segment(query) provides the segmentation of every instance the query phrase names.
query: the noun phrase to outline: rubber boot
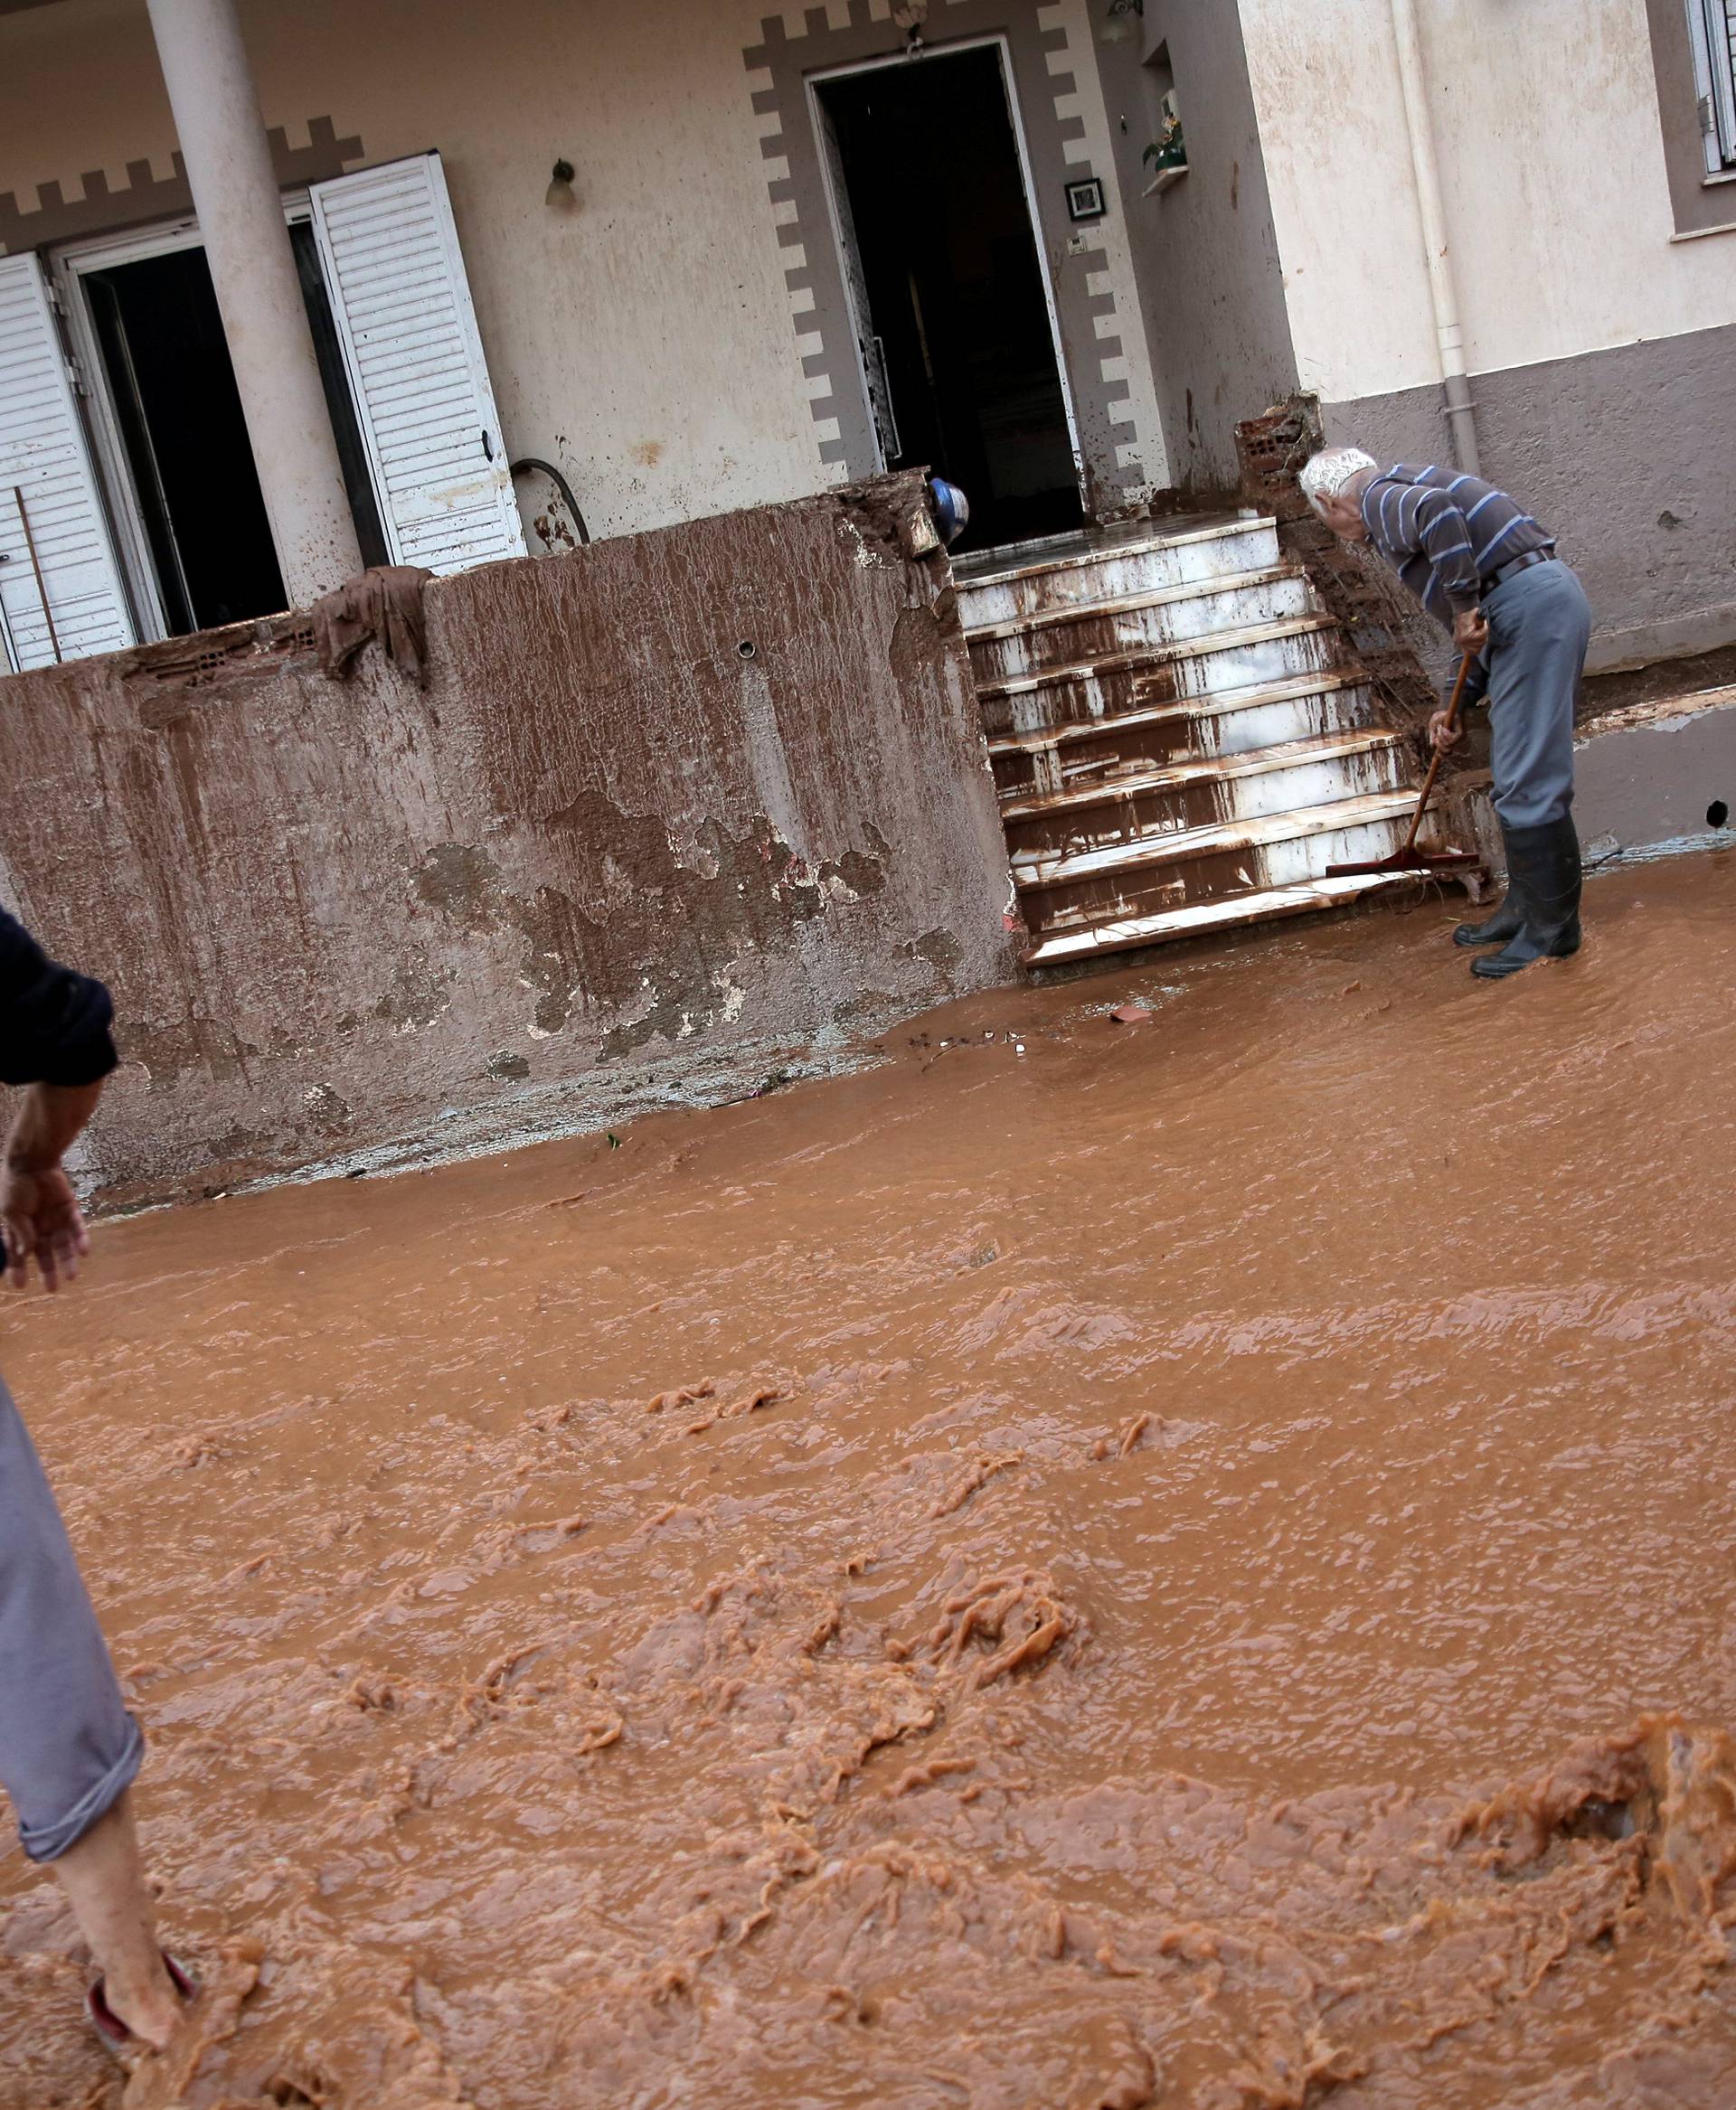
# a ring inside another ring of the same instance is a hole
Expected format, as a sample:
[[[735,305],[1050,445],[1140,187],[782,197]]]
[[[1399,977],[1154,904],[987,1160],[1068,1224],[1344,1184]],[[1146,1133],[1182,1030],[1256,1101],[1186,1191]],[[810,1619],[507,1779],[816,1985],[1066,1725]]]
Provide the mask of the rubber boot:
[[[1516,877],[1509,860],[1507,887],[1504,900],[1488,918],[1479,924],[1461,923],[1452,932],[1452,942],[1462,948],[1503,943],[1517,935],[1524,925],[1524,905]]]
[[[1536,827],[1503,830],[1508,853],[1510,894],[1515,887],[1523,899],[1522,927],[1499,953],[1472,962],[1472,974],[1483,978],[1500,979],[1514,974],[1540,958],[1569,956],[1579,949],[1581,940],[1579,912],[1581,890],[1581,862],[1577,832],[1571,814]]]

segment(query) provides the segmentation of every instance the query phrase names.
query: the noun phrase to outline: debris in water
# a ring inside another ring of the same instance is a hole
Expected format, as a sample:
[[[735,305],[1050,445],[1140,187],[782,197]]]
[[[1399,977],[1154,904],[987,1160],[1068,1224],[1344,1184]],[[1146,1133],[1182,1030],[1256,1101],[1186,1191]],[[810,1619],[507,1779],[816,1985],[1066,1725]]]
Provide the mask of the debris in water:
[[[1154,1014],[1150,1007],[1142,1003],[1133,1002],[1117,1007],[1109,1014],[1113,1022],[1128,1025],[1148,1022]]]

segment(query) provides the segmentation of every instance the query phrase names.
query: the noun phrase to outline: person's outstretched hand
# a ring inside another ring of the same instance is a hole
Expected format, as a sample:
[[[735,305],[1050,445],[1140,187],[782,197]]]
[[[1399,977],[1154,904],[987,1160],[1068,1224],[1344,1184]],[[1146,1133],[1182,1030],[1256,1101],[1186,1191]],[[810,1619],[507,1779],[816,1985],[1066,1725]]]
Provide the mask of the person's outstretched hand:
[[[40,1272],[44,1288],[52,1293],[76,1278],[80,1261],[89,1249],[89,1235],[71,1183],[59,1163],[39,1171],[11,1163],[0,1166],[0,1245],[4,1245],[5,1274],[15,1290],[27,1287],[33,1260]]]

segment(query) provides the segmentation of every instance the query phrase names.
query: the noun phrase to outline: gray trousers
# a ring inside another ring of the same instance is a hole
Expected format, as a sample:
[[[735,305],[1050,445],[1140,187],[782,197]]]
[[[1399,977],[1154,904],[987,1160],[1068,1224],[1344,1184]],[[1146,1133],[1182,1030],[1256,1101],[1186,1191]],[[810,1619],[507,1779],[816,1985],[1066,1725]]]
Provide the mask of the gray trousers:
[[[1492,734],[1493,804],[1503,824],[1513,828],[1533,827],[1560,819],[1572,805],[1572,721],[1590,630],[1590,608],[1578,577],[1559,560],[1528,567],[1500,584],[1481,605],[1490,630],[1486,655]]]
[[[33,1861],[51,1861],[67,1851],[108,1809],[137,1775],[143,1754],[142,1733],[124,1706],[118,1684],[52,1493],[16,1408],[0,1381],[0,1784],[11,1798],[24,1851]]]

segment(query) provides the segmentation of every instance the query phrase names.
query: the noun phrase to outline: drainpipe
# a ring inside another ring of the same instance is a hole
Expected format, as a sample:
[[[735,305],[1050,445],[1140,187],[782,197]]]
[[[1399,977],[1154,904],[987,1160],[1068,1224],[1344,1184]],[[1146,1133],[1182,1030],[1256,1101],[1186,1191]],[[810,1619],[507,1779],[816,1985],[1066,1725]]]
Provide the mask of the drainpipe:
[[[233,0],[147,0],[149,16],[214,287],[286,594],[291,607],[304,607],[363,568],[276,176]],[[213,488],[209,502],[221,510],[225,494]]]
[[[1440,185],[1434,136],[1428,104],[1426,78],[1414,0],[1390,0],[1436,328],[1439,370],[1453,454],[1458,468],[1474,475],[1480,473],[1476,428]]]

